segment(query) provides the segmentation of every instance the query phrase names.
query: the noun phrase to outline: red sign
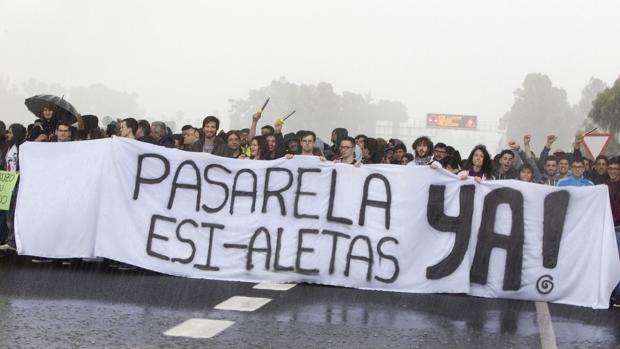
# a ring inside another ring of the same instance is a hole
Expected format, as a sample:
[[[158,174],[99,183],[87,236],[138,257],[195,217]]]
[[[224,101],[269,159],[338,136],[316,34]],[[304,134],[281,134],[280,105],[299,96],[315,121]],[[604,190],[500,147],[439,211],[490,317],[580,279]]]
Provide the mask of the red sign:
[[[432,127],[450,128],[473,129],[477,129],[477,116],[458,115],[448,114],[443,114],[427,113],[426,125]]]

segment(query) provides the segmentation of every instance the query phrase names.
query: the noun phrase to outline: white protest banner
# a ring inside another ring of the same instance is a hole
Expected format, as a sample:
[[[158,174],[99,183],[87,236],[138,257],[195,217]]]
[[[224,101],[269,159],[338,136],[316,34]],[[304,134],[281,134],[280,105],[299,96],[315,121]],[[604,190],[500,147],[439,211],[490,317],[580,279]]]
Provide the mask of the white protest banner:
[[[606,186],[583,188],[558,188],[513,181],[489,181],[481,184],[460,180],[446,171],[427,167],[380,165],[358,167],[321,161],[315,157],[299,157],[269,161],[238,160],[168,149],[126,139],[114,139],[66,144],[24,144],[20,152],[21,176],[16,217],[18,253],[55,258],[101,256],[172,275],[223,280],[309,282],[365,289],[423,293],[427,292],[466,293],[478,296],[555,302],[606,309],[611,291],[620,278],[620,264]]]

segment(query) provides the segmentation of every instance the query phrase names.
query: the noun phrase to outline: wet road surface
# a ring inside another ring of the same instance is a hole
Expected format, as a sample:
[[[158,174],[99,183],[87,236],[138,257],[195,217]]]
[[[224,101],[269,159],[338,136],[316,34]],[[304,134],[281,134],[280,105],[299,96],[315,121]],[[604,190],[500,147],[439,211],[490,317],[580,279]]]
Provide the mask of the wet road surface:
[[[533,302],[485,299],[459,295],[432,295],[366,291],[336,287],[302,284],[285,291],[254,289],[255,284],[192,279],[167,276],[143,270],[122,271],[97,263],[74,263],[70,266],[62,266],[59,261],[49,264],[34,264],[29,257],[0,255],[0,348],[11,348],[299,348],[542,348],[557,343],[557,348],[620,348],[620,308],[604,310],[549,304],[551,332],[541,335],[541,315]],[[228,320],[234,323],[211,338],[192,338],[163,335],[169,330],[190,319]],[[235,296],[257,297],[272,299],[255,311],[214,310],[219,303]]]

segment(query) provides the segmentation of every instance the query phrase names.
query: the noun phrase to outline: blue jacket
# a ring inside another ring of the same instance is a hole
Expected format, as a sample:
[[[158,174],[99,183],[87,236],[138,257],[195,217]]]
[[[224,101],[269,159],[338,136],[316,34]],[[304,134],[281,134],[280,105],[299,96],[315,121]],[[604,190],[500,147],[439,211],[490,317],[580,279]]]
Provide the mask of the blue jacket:
[[[571,175],[566,178],[562,179],[558,182],[558,186],[560,187],[569,186],[579,186],[577,187],[586,186],[593,186],[594,184],[589,180],[584,177],[582,177],[579,179]]]

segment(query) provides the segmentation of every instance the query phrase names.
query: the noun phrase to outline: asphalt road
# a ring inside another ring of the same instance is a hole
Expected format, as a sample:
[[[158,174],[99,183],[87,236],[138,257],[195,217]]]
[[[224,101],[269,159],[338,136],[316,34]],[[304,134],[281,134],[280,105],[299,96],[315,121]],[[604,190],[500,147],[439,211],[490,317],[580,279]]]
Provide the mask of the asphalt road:
[[[286,291],[254,289],[255,284],[191,279],[168,276],[142,270],[121,271],[99,263],[76,263],[63,267],[59,261],[49,264],[33,264],[29,258],[2,254],[0,258],[0,348],[317,348],[553,348],[620,348],[620,308],[604,310],[549,304],[547,313],[545,303],[476,298],[462,295],[425,295],[370,291],[305,284],[298,285]],[[228,327],[210,338],[194,338],[171,336],[170,330],[190,319],[200,325],[192,334],[208,332],[201,319],[227,320]],[[268,303],[253,311],[214,309],[217,305],[234,296],[256,297],[271,299]]]

